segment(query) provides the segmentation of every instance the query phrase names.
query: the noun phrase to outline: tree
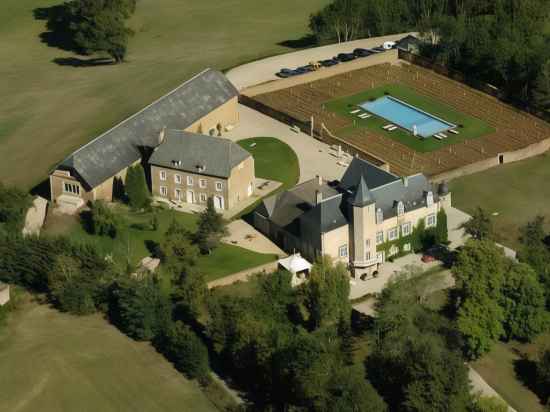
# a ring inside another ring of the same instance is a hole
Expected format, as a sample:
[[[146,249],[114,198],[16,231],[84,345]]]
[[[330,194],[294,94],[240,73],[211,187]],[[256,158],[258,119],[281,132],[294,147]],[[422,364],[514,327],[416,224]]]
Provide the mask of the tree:
[[[108,236],[112,238],[116,237],[121,225],[121,221],[103,200],[97,200],[90,203],[90,228],[92,233],[101,236]]]
[[[109,307],[109,314],[111,319],[120,329],[131,337],[138,340],[151,340],[157,336],[171,319],[171,304],[169,298],[162,292],[158,283],[152,279],[148,277],[141,280],[134,278],[124,278],[120,279],[112,286],[111,299]]]
[[[549,319],[549,315],[545,310],[545,296],[544,291],[537,278],[537,274],[527,264],[514,264],[508,272],[503,287],[503,295],[501,305],[504,310],[504,326],[505,334],[508,339],[517,339],[525,341],[530,341],[547,328]]]
[[[127,51],[128,38],[134,33],[125,25],[125,20],[129,18],[135,9],[136,0],[73,0],[67,4],[70,16],[71,25],[74,41],[82,54],[106,53],[113,58],[117,64],[123,61]]]
[[[448,229],[447,216],[445,211],[442,207],[437,215],[437,224],[435,230],[435,242],[438,244],[448,244]]]
[[[490,397],[478,395],[475,399],[473,407],[472,412],[508,412],[509,410],[508,406],[505,402],[500,399],[496,397]]]
[[[338,262],[335,266],[329,256],[324,256],[317,261],[312,268],[309,281],[303,285],[305,297],[306,306],[309,312],[311,326],[315,329],[325,325],[336,324],[341,320],[349,322],[351,314],[351,307],[349,301],[349,276],[344,265]]]
[[[205,302],[206,297],[208,293],[208,287],[204,275],[196,270],[189,268],[181,272],[174,277],[172,297],[175,303],[176,313],[188,322],[196,321]]]
[[[490,217],[486,211],[480,207],[477,207],[472,216],[468,221],[462,224],[461,228],[463,228],[466,234],[477,240],[483,240],[492,238],[493,234],[493,225],[492,221]]]
[[[537,379],[541,394],[543,398],[542,401],[546,403],[550,395],[550,348],[548,348],[541,352],[539,356],[539,360],[537,363]]]
[[[310,28],[319,42],[336,39],[339,43],[354,40],[361,33],[362,19],[361,11],[363,7],[360,0],[335,0],[319,12],[310,17]]]
[[[195,266],[199,255],[199,251],[196,245],[191,241],[192,236],[191,232],[175,219],[173,219],[170,224],[160,245],[156,254],[163,262],[171,273],[178,276],[182,273],[186,273],[188,269]]]
[[[532,102],[533,106],[541,110],[546,111],[550,110],[550,58],[542,65],[541,69],[536,78],[533,90],[532,91]]]
[[[128,168],[125,185],[126,193],[130,207],[134,210],[148,209],[151,204],[151,196],[147,184],[144,170],[140,164]]]
[[[8,231],[16,232],[20,232],[23,228],[27,211],[32,203],[32,199],[29,194],[15,187],[7,187],[0,181],[0,230],[5,229]]]
[[[175,368],[186,375],[189,379],[198,379],[201,383],[205,383],[209,381],[209,368],[208,351],[205,345],[195,333],[186,325],[179,321],[168,323],[161,333],[154,341],[155,347],[162,353],[174,364]]]
[[[207,202],[207,208],[200,214],[199,218],[197,231],[195,235],[195,240],[202,254],[209,253],[218,246],[222,237],[227,233],[226,222],[221,214],[217,212],[214,206],[214,202],[212,197],[210,197]]]

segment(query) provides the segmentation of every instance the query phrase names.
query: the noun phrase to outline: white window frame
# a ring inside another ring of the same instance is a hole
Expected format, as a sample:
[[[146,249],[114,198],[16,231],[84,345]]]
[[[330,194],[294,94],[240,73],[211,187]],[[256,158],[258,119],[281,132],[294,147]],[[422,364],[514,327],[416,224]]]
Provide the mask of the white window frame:
[[[408,252],[412,251],[411,250],[411,244],[409,243],[407,243],[403,245],[403,251]]]
[[[383,223],[384,218],[383,217],[383,212],[381,208],[378,208],[376,211],[376,224],[379,224]]]
[[[348,257],[348,245],[346,244],[341,246],[340,246],[338,250],[338,255],[341,259],[342,258]]]
[[[174,182],[177,184],[181,184],[182,182],[182,176],[178,174],[175,174],[174,177]]]
[[[401,235],[404,236],[409,236],[412,232],[412,226],[411,222],[407,222],[401,226]]]
[[[199,187],[202,188],[206,188],[207,186],[207,180],[205,179],[199,179]]]
[[[395,228],[388,229],[387,236],[388,241],[392,241],[398,239],[399,237],[399,232],[398,227],[393,227]],[[393,234],[395,235],[392,235]]]
[[[404,215],[405,211],[404,205],[402,201],[399,201],[397,205],[397,215],[400,216]]]
[[[365,255],[365,259],[366,261],[370,261],[371,259],[371,252],[369,251],[367,251]]]
[[[215,187],[216,191],[220,192],[223,191],[223,183],[219,181],[216,181],[215,183]]]
[[[366,239],[365,244],[367,249],[370,248],[370,239]]]
[[[437,225],[437,221],[435,213],[431,213],[433,214],[429,214],[426,218],[426,227],[434,227]],[[429,222],[432,221],[432,223]]]
[[[177,200],[182,200],[182,193],[181,189],[177,188],[175,189],[174,190],[174,198]]]
[[[433,193],[432,191],[428,191],[426,197],[426,206],[429,207],[433,206],[434,202]]]
[[[383,230],[376,232],[376,244],[379,245],[383,243],[384,243],[384,232]]]
[[[161,181],[166,181],[167,179],[167,175],[166,171],[162,170],[159,173],[159,177]]]
[[[160,195],[164,197],[167,197],[168,195],[168,190],[167,186],[160,186],[159,191]]]
[[[204,193],[200,193],[199,195],[199,199],[201,203],[205,203],[207,200],[207,195]]]
[[[68,193],[80,196],[80,187],[78,184],[71,182],[65,182],[64,180],[63,185],[63,191],[64,193]]]
[[[187,185],[189,186],[193,186],[194,184],[194,180],[192,176],[187,176],[186,181],[187,181]]]
[[[400,251],[398,246],[394,244],[390,247],[388,255],[391,256],[393,256],[399,254],[399,250]]]

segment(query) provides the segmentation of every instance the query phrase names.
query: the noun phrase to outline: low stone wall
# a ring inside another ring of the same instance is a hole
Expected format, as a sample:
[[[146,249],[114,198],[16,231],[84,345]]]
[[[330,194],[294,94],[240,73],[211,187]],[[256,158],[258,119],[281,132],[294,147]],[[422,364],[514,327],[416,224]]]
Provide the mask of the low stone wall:
[[[501,164],[506,164],[527,159],[534,156],[540,155],[550,150],[550,138],[514,151],[499,153],[497,156],[486,159],[446,172],[429,177],[433,182],[449,181],[459,177],[468,175],[483,171]]]
[[[261,84],[242,90],[241,94],[243,94],[251,97],[256,95],[263,94],[307,83],[326,78],[371,66],[387,63],[394,64],[398,62],[398,52],[396,48],[385,52],[371,55],[367,57],[361,58],[348,62],[341,63],[331,67],[326,68],[322,68],[317,71],[308,73],[301,75],[269,82]]]
[[[209,290],[216,287],[227,286],[240,281],[244,282],[248,281],[250,277],[256,274],[265,274],[270,273],[278,269],[278,262],[276,259],[275,261],[259,266],[239,272],[233,274],[207,283]]]

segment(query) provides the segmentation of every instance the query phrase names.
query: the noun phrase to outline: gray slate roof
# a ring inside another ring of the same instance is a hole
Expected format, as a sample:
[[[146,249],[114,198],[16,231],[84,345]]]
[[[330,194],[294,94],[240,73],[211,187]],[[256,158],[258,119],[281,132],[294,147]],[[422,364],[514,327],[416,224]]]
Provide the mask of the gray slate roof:
[[[63,161],[58,167],[71,169],[80,177],[88,189],[95,187],[141,158],[141,147],[157,147],[159,133],[164,127],[178,129],[185,129],[218,107],[238,95],[238,91],[221,72],[208,68],[177,88],[76,151]]]
[[[353,158],[353,159],[343,176],[340,182],[340,186],[342,189],[349,190],[355,189],[359,184],[361,176],[363,177],[369,189],[372,190],[378,187],[401,179],[400,177],[384,170],[364,160],[357,158]]]
[[[350,202],[353,206],[362,207],[375,202],[375,201],[369,189],[363,176],[361,175],[359,184],[354,195],[352,197]]]
[[[235,143],[227,139],[174,130],[167,130],[162,144],[156,148],[149,160],[149,164],[188,172],[197,173],[199,165],[205,168],[201,173],[205,175],[227,178],[230,176],[232,169],[252,155]],[[177,161],[182,163],[173,163]]]

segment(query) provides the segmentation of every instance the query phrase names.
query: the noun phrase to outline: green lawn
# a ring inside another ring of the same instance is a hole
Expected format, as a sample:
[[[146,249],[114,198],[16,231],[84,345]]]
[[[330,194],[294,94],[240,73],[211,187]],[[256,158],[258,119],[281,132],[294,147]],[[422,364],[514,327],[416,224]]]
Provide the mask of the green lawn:
[[[450,144],[458,143],[467,139],[473,139],[495,131],[492,127],[481,120],[458,112],[444,103],[421,95],[406,86],[395,84],[391,84],[351,96],[330,101],[325,104],[328,109],[342,116],[349,117],[355,121],[355,126],[342,130],[342,134],[351,133],[357,127],[365,128],[388,137],[420,152],[429,152]],[[459,135],[447,133],[448,137],[442,141],[433,138],[421,139],[402,129],[395,130],[391,132],[384,131],[382,127],[391,122],[375,116],[363,120],[350,113],[359,104],[384,96],[388,94],[451,123],[458,125]]]
[[[36,411],[47,412],[126,412],[142,411],[155,412],[187,411],[200,412],[214,412],[219,411],[207,398],[196,383],[186,379],[148,343],[135,342],[121,333],[99,315],[79,317],[61,313],[47,306],[28,302],[11,316],[6,327],[0,331],[0,407],[2,411],[32,412]]]
[[[533,379],[532,368],[529,363],[535,359],[540,348],[550,346],[550,333],[539,337],[534,344],[520,344],[516,342],[504,343],[500,342],[495,345],[492,351],[471,365],[484,379],[494,389],[515,409],[519,412],[542,412],[544,409],[535,393],[530,390],[528,382]]]
[[[83,227],[78,218],[66,216],[57,216],[53,215],[49,217],[44,232],[51,235],[66,234],[74,241],[95,244],[101,253],[113,256],[114,260],[122,265],[129,255],[132,264],[136,265],[142,258],[151,254],[148,245],[160,242],[170,223],[174,218],[190,230],[194,231],[196,227],[197,215],[188,214],[160,209],[158,213],[159,227],[157,231],[147,230],[141,230],[131,226],[137,224],[146,224],[150,221],[151,213],[136,213],[128,211],[124,206],[117,205],[118,213],[128,222],[127,229],[123,230],[115,239],[108,237],[91,235]],[[200,256],[198,262],[198,269],[204,272],[207,282],[243,270],[264,264],[277,259],[275,255],[257,253],[232,245],[223,243],[211,253],[213,254]]]
[[[119,65],[84,67],[61,66],[52,61],[57,58],[72,58],[74,54],[46,45],[39,37],[45,30],[45,21],[34,19],[33,9],[61,4],[64,0],[3,0],[0,10],[0,88],[2,97],[0,105],[0,180],[5,183],[16,184],[29,188],[45,179],[50,169],[72,151],[164,94],[206,67],[225,69],[265,56],[292,51],[278,43],[301,38],[308,33],[308,16],[328,4],[330,0],[285,0],[260,2],[253,0],[140,0],[131,25],[136,34],[130,41],[127,63]]]
[[[255,165],[255,173],[257,177],[265,179],[274,180],[282,183],[282,187],[278,190],[285,190],[294,186],[298,183],[300,175],[299,162],[296,154],[290,146],[276,138],[268,137],[258,137],[254,138],[244,139],[236,142],[243,148],[249,152],[254,157]]]
[[[450,186],[454,206],[469,213],[477,206],[481,206],[490,213],[498,213],[493,219],[496,229],[497,241],[513,248],[518,248],[519,228],[538,215],[546,216],[546,229],[550,231],[550,210],[549,206],[550,192],[550,155],[545,154],[518,162],[503,165],[478,173],[452,180]]]

